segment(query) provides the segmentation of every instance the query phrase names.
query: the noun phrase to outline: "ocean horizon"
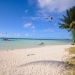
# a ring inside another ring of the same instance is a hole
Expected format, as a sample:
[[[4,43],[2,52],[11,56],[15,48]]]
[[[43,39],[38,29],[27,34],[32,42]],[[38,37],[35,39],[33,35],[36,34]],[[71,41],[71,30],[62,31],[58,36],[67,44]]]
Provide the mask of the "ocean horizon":
[[[30,48],[39,47],[47,45],[67,45],[72,43],[72,40],[70,39],[43,39],[29,38],[7,38],[7,41],[6,39],[5,41],[6,38],[0,38],[0,50],[4,50],[17,49],[21,49]]]

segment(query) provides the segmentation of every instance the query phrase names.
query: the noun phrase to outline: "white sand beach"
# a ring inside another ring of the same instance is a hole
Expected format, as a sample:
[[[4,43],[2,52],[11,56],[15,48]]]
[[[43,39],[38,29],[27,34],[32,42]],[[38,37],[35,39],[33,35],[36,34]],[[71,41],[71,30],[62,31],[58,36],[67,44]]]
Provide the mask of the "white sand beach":
[[[0,50],[0,75],[63,75],[62,73],[64,69],[65,64],[64,61],[64,60],[68,53],[65,49],[70,47],[73,45],[55,45],[53,46],[46,46],[35,48],[22,49],[6,50]]]

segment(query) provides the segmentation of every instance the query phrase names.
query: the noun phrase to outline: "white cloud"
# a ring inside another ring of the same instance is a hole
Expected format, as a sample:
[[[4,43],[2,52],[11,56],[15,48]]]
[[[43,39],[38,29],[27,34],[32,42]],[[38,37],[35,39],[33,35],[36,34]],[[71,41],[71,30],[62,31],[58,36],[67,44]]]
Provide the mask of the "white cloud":
[[[43,30],[46,32],[54,32],[54,30],[50,28]]]
[[[30,18],[33,20],[37,20],[41,18],[39,16],[35,16]]]
[[[35,27],[36,26],[32,25],[32,23],[28,23],[24,24],[25,29],[26,28],[30,28],[35,29]]]
[[[42,20],[43,17],[47,17],[48,15],[48,11],[44,10],[38,10],[37,12],[36,10],[36,14],[38,17],[39,15]]]
[[[55,11],[59,12],[62,12],[69,8],[73,6],[75,6],[75,0],[38,0],[38,3],[39,7],[47,10],[51,12],[57,12]]]
[[[20,36],[19,32],[18,34],[14,34],[13,37],[20,37]]]
[[[27,23],[23,25],[25,26],[23,27],[28,28],[32,26],[32,23]]]
[[[27,16],[23,17],[23,19],[27,19],[30,20],[28,19],[33,20],[42,20],[48,16],[49,16],[48,13],[48,11],[44,10],[37,10],[36,12],[35,10],[35,15],[33,16],[28,16],[26,17]]]
[[[47,17],[48,15],[49,17],[48,12],[47,10],[37,10],[36,12],[35,10],[35,15],[33,16],[29,16],[25,17],[27,16],[23,17],[23,19],[27,19],[30,20],[28,19],[33,20],[41,20]]]
[[[30,35],[27,33],[26,32],[25,37],[28,37]]]
[[[1,34],[0,33],[0,37],[3,37],[5,35]]]
[[[28,19],[33,20],[38,20],[42,18],[39,16],[33,16],[35,17],[29,16],[31,17],[23,17],[23,19],[27,19],[30,20]]]

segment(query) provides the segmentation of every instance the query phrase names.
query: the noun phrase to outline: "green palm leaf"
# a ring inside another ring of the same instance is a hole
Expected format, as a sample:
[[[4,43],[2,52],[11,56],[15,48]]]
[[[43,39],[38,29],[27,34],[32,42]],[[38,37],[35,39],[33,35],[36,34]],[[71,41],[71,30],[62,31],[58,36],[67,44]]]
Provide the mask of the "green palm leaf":
[[[63,23],[57,23],[59,24],[59,28],[65,29],[72,32],[74,42],[73,40],[74,44],[75,42],[74,38],[75,40],[75,6],[73,7],[68,10],[66,10],[66,16],[63,15],[63,18],[59,20],[63,21],[61,22]]]

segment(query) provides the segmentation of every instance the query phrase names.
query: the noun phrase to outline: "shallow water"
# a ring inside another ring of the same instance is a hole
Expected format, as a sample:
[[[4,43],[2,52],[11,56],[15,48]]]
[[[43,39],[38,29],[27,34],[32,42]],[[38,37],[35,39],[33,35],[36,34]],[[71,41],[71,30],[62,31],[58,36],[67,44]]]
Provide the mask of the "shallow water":
[[[17,39],[9,39],[9,41],[3,41],[3,39],[0,39],[0,50],[14,49],[19,49],[30,48],[43,46],[43,45],[39,45],[40,43],[44,43],[44,45],[64,45],[71,44],[72,42],[72,40],[55,40],[41,39],[19,39],[15,38]]]

